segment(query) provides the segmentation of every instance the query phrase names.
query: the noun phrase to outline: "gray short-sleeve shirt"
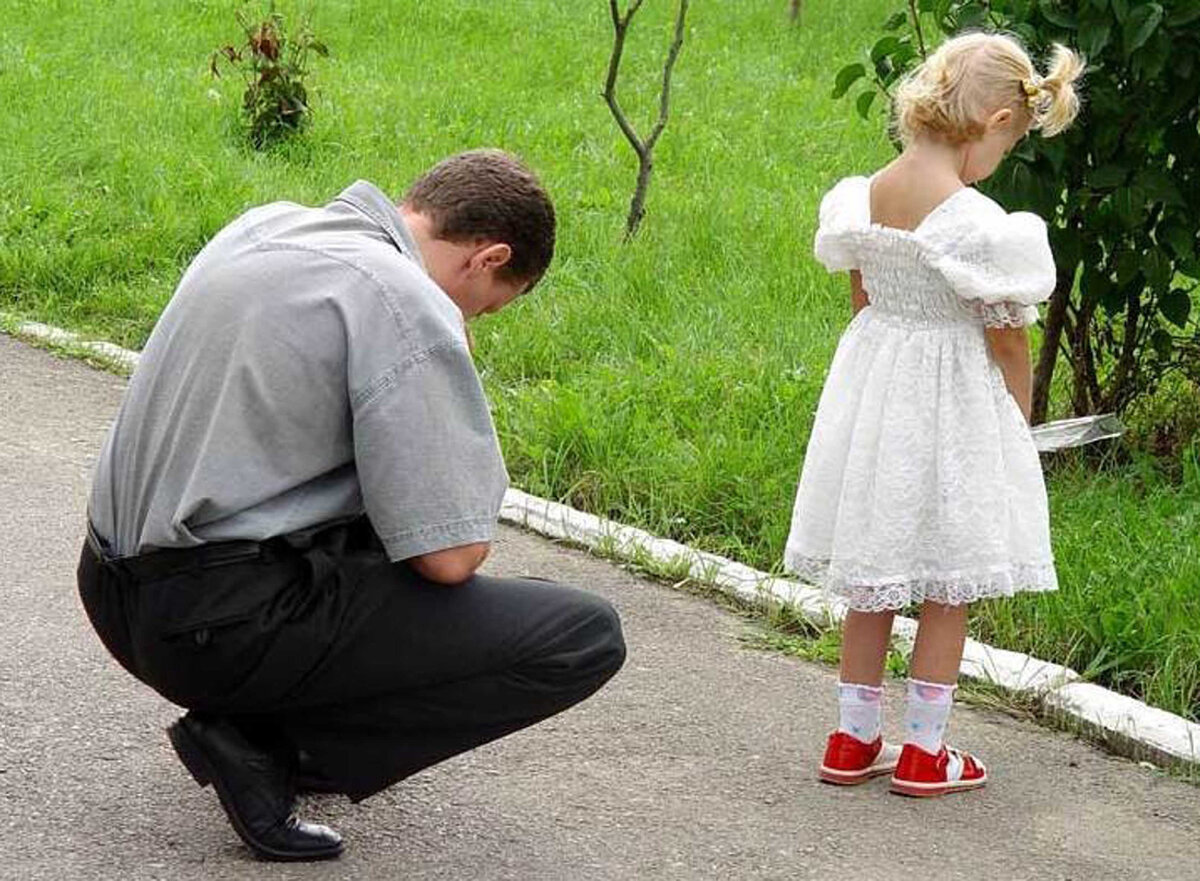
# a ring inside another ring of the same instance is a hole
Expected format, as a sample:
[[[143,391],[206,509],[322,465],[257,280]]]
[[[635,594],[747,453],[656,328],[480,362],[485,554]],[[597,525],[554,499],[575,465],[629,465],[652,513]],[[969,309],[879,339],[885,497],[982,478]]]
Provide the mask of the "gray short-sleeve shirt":
[[[379,189],[361,180],[321,209],[280,202],[251,210],[220,232],[190,265],[143,351],[96,467],[89,509],[96,530],[118,556],[229,539],[264,539],[366,512],[393,560],[491,539],[508,480],[486,400],[471,358],[459,309],[424,272],[420,254],[398,211]]]

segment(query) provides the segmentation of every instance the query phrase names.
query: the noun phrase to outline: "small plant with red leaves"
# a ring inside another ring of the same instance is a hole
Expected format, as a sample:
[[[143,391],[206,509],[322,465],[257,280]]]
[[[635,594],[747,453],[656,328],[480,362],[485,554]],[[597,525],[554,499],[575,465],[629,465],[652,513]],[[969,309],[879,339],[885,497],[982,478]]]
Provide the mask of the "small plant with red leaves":
[[[245,35],[245,42],[239,46],[228,44],[213,53],[210,68],[214,77],[219,77],[222,60],[240,73],[246,84],[241,107],[250,143],[257,149],[263,149],[273,143],[302,131],[310,120],[311,110],[305,80],[309,73],[310,52],[326,58],[329,50],[313,33],[307,18],[301,21],[293,33],[288,33],[283,15],[275,9],[275,1],[271,0],[264,14],[249,14],[244,10],[237,12],[237,21]]]

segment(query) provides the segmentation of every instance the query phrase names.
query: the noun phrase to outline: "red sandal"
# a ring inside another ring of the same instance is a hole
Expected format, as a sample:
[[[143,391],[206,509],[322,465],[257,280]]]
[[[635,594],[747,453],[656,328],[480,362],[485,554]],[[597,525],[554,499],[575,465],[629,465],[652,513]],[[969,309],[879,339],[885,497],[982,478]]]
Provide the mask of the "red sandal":
[[[900,749],[893,745],[885,745],[881,736],[870,743],[866,743],[845,732],[836,731],[829,736],[824,760],[819,770],[819,780],[836,785],[858,785],[878,776],[892,773],[897,766]]]
[[[948,793],[977,789],[986,785],[988,777],[985,766],[970,754],[947,748],[944,744],[937,754],[928,753],[915,744],[905,742],[896,770],[892,777],[890,790],[894,793],[914,797],[937,797]]]

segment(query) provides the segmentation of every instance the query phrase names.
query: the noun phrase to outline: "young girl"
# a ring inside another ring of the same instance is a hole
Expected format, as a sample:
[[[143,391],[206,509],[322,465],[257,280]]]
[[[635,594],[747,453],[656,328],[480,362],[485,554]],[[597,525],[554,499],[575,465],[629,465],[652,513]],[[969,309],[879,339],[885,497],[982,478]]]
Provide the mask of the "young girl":
[[[984,786],[988,776],[982,762],[943,743],[964,644],[968,603],[978,599],[1058,588],[1049,538],[1046,494],[1037,453],[1028,430],[1032,375],[1026,326],[1037,320],[1035,304],[1048,298],[1057,281],[1045,223],[1032,213],[1009,213],[969,185],[985,178],[1032,128],[1049,137],[1067,128],[1079,109],[1073,85],[1084,67],[1079,56],[1056,45],[1048,74],[1041,77],[1020,44],[1008,36],[974,33],[948,40],[903,82],[896,94],[896,123],[905,148],[901,156],[871,177],[851,177],[838,183],[821,203],[815,255],[831,271],[849,271],[854,318],[841,339],[821,397],[801,476],[785,558],[787,569],[823,587],[848,605],[839,686],[840,724],[829,739],[819,777],[831,783],[854,784],[890,772],[896,793],[927,797]],[[884,745],[881,735],[881,681],[895,610],[922,602],[918,633],[911,661],[903,749]]]

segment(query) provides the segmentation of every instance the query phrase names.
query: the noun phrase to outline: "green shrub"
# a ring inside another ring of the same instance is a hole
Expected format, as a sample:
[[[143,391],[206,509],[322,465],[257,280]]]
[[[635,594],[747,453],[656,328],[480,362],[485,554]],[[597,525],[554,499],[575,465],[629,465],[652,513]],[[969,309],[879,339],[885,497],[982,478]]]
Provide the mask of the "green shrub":
[[[1200,207],[1200,0],[1166,0],[1150,3],[1125,0],[912,0],[896,9],[863,62],[847,65],[836,75],[835,98],[864,78],[868,86],[857,95],[858,112],[866,116],[879,93],[889,99],[896,80],[922,60],[930,35],[985,27],[1018,35],[1036,58],[1060,41],[1088,57],[1084,108],[1078,123],[1060,138],[1028,138],[983,187],[1009,208],[1034,210],[1049,221],[1059,280],[1045,316],[1043,345],[1035,377],[1034,416],[1045,418],[1055,365],[1061,350],[1071,368],[1070,407],[1077,414],[1124,410],[1173,371],[1200,382],[1200,309],[1194,309],[1200,275],[1200,246],[1195,219]]]

